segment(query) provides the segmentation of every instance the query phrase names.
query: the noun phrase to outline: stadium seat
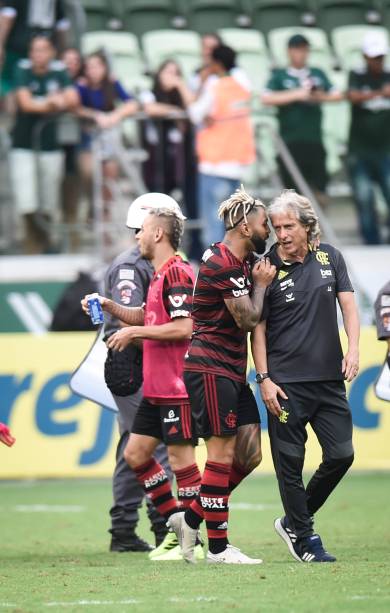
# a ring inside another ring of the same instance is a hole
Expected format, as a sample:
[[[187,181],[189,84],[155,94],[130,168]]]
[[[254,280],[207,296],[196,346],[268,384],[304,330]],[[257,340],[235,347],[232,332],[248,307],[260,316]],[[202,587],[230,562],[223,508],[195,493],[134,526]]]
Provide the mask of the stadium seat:
[[[268,35],[269,31],[276,28],[288,26],[300,25],[302,16],[305,10],[302,0],[246,0],[245,8],[251,18],[252,27],[261,31],[264,35]]]
[[[389,40],[388,29],[380,26],[360,25],[350,25],[348,26],[341,26],[333,29],[331,36],[331,40],[339,63],[343,70],[349,71],[362,65],[364,61],[362,55],[361,47],[365,35],[370,31],[381,33]]]
[[[161,30],[145,33],[142,37],[142,46],[149,71],[155,71],[162,62],[167,59],[175,59],[179,64],[186,78],[195,70],[199,67],[201,60],[200,36],[195,32],[190,31],[168,30]]]
[[[170,0],[124,0],[122,3],[122,20],[124,29],[133,33],[140,37],[146,32],[162,29],[171,28],[173,24],[176,12],[174,3]]]
[[[225,28],[218,31],[222,38],[223,42],[232,47],[237,53],[237,63],[245,71],[252,83],[254,90],[258,92],[263,88],[264,84],[268,77],[270,66],[270,61],[264,37],[261,33],[255,30],[245,30],[238,28]]]
[[[87,31],[103,30],[109,28],[113,20],[117,21],[118,16],[116,12],[116,6],[114,1],[110,3],[105,0],[82,0],[82,5],[85,10]]]
[[[268,39],[270,51],[276,65],[282,67],[287,64],[287,45],[289,38],[295,34],[301,34],[309,40],[310,44],[310,52],[309,61],[310,65],[320,68],[327,72],[333,68],[334,60],[325,32],[318,28],[298,27],[285,27],[272,30],[269,32]]]
[[[91,53],[97,50],[104,50],[109,60],[114,74],[122,83],[128,89],[132,91],[146,85],[147,81],[144,75],[144,66],[137,38],[133,33],[122,32],[98,31],[85,33],[82,38],[81,46],[83,54]]]
[[[367,15],[369,9],[367,0],[316,0],[314,4],[315,8],[316,26],[326,31],[328,36],[334,28],[345,25],[360,24],[366,23]]]
[[[202,34],[216,31],[222,27],[232,27],[237,26],[237,19],[240,14],[240,4],[235,0],[191,0],[190,2],[186,1],[182,2],[183,14],[186,20],[188,28],[196,31]]]

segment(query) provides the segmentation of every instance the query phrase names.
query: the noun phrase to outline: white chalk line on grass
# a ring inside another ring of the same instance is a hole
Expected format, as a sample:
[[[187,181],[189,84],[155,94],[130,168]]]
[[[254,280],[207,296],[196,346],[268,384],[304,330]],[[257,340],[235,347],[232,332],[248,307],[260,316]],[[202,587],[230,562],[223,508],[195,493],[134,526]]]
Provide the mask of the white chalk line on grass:
[[[83,600],[68,602],[52,602],[44,603],[44,606],[51,607],[62,607],[85,606],[102,606],[133,605],[142,604],[142,600],[132,599],[122,599],[120,600],[106,600],[102,601],[98,600]],[[200,595],[195,597],[189,598],[172,597],[167,599],[166,602],[173,603],[185,603],[187,604],[193,602],[214,602],[218,600],[216,597],[211,597]]]
[[[233,503],[229,503],[229,507],[231,510],[254,511],[262,511],[278,509],[280,508],[280,504],[258,504],[242,502]]]
[[[110,600],[103,601],[95,600],[82,600],[70,602],[52,602],[44,603],[45,606],[50,607],[59,607],[82,606],[97,606],[118,605],[122,605],[141,604],[142,601],[134,599],[123,599],[118,601]]]
[[[0,608],[16,608],[17,606],[16,604],[12,603],[3,602],[2,604],[0,601]]]
[[[39,504],[34,504],[30,505],[17,505],[13,508],[16,512],[33,513],[78,513],[86,511],[86,506],[76,505],[61,505]]]

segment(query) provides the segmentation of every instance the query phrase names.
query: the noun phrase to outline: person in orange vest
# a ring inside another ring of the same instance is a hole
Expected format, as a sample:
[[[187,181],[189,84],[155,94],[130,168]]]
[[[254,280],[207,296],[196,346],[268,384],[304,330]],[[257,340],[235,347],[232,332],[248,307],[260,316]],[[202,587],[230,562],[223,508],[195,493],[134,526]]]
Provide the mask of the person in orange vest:
[[[243,177],[243,172],[247,166],[254,162],[256,155],[253,129],[250,117],[251,86],[243,71],[234,71],[236,55],[235,51],[226,45],[220,45],[212,50],[209,72],[218,78],[206,80],[202,93],[197,100],[188,106],[188,113],[192,122],[197,125],[196,147],[198,158],[199,181],[198,192],[198,212],[204,223],[202,237],[204,246],[222,240],[224,233],[223,225],[217,214],[220,203],[227,199],[238,188]]]

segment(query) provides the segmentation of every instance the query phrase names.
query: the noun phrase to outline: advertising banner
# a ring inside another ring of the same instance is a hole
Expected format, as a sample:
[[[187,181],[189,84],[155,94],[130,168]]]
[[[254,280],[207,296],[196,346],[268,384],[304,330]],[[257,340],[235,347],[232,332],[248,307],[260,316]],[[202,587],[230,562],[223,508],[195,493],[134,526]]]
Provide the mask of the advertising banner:
[[[75,477],[106,477],[112,474],[118,436],[114,412],[82,398],[70,390],[69,381],[72,373],[84,359],[95,339],[94,333],[49,333],[39,336],[22,333],[12,334],[0,334],[1,351],[0,364],[0,421],[8,424],[17,440],[11,449],[0,444],[0,478]],[[378,469],[390,469],[390,403],[375,397],[373,385],[382,367],[386,344],[377,341],[375,328],[363,328],[360,347],[361,362],[359,375],[347,389],[352,411],[354,426],[354,444],[356,455],[353,470]],[[263,433],[263,461],[259,471],[273,471],[266,427],[266,414],[259,397],[252,367],[249,377],[261,410]],[[321,461],[321,452],[314,435],[310,431],[305,467],[311,470]],[[204,460],[204,445],[199,447],[199,460]]]

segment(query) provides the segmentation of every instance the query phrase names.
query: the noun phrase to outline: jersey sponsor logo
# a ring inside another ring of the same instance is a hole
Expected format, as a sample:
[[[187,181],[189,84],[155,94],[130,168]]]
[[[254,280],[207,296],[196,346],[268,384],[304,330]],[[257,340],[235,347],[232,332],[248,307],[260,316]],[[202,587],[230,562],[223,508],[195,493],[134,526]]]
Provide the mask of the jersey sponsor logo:
[[[224,499],[221,497],[209,497],[201,496],[201,504],[203,508],[208,509],[225,509]]]
[[[186,497],[193,498],[199,493],[200,489],[200,484],[199,486],[195,486],[179,487],[178,490],[178,496],[181,497]]]
[[[211,249],[207,249],[203,254],[202,258],[201,258],[204,263],[206,263],[211,256],[213,255],[213,251]]]
[[[278,274],[278,280],[281,280],[286,277],[289,273],[287,271],[281,270],[280,270]]]
[[[176,416],[175,411],[171,409],[168,413],[168,417],[164,417],[163,420],[164,423],[170,423],[177,422],[181,419],[180,418],[179,416]]]
[[[279,419],[280,423],[287,423],[289,414],[290,413],[283,408],[285,407],[281,407],[281,412],[279,416]]]
[[[187,295],[184,294],[182,295],[169,296],[169,300],[173,307],[177,308],[181,307],[187,298]]]
[[[322,269],[322,268],[320,269],[322,278],[324,279],[332,276],[332,270],[328,269]]]
[[[226,425],[230,428],[235,428],[237,423],[237,415],[231,411],[230,411],[226,417],[225,420]]]
[[[132,269],[120,269],[119,272],[119,279],[123,280],[127,280],[125,279],[132,281],[134,280],[134,270]]]
[[[245,286],[245,279],[244,277],[240,277],[237,279],[230,277],[230,281],[238,287],[239,289],[243,289]]]
[[[144,480],[144,485],[145,489],[148,489],[153,487],[166,480],[166,475],[164,469],[163,469],[148,479]]]
[[[328,253],[324,251],[319,250],[317,251],[316,252],[316,258],[319,263],[324,266],[330,264],[329,258],[329,254]]]
[[[289,293],[287,294],[286,292],[285,296],[286,298],[286,302],[290,302],[295,301],[295,295],[294,297],[293,293]]]
[[[294,281],[290,278],[283,281],[280,283],[280,287],[281,291],[283,291],[287,289],[289,287],[294,287]]]
[[[131,301],[133,291],[136,289],[136,285],[131,281],[129,280],[122,280],[117,284],[117,288],[120,292],[120,298],[121,302],[125,305],[129,305]]]
[[[178,429],[174,424],[168,431],[168,435],[174,435],[179,433]]]
[[[233,296],[235,297],[239,297],[250,294],[248,289],[241,289],[239,290],[232,290]]]
[[[170,315],[172,319],[178,317],[188,317],[190,316],[190,312],[187,310],[175,310],[177,311],[172,311]]]

